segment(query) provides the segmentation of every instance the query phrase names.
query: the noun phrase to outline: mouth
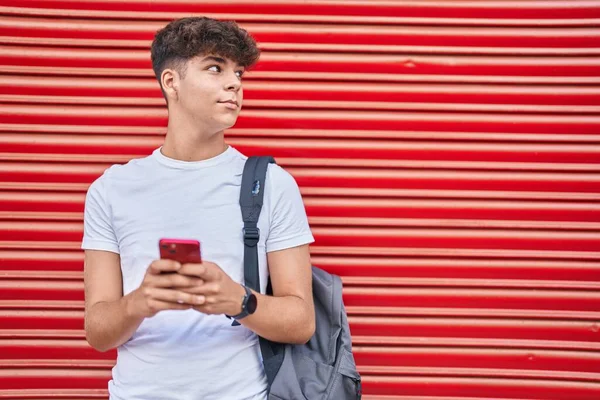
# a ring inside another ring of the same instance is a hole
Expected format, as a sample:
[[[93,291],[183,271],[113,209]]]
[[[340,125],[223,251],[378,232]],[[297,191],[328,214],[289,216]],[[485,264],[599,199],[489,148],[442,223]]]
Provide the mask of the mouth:
[[[237,102],[238,101],[232,100],[227,100],[225,101],[219,101],[219,103],[224,104],[230,107],[231,108],[237,108],[239,106]]]

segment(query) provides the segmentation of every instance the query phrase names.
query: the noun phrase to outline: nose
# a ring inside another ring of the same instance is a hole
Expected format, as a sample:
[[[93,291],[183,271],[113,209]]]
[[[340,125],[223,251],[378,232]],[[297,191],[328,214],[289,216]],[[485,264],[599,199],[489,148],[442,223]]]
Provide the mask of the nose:
[[[227,75],[227,79],[226,90],[231,91],[238,92],[241,87],[241,82],[235,71],[233,71],[233,72]]]

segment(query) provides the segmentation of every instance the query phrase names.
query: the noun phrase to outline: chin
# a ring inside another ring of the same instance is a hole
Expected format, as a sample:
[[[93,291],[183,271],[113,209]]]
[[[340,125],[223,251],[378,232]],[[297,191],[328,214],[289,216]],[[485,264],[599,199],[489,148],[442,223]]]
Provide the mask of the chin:
[[[228,129],[232,127],[236,124],[237,120],[237,116],[235,117],[223,118],[222,121],[223,122],[221,125],[223,130],[226,129]]]

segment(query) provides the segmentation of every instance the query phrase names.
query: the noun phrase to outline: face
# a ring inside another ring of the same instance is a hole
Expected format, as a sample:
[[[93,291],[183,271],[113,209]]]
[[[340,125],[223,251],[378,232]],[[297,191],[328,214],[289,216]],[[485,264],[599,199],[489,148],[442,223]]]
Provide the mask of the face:
[[[241,108],[243,98],[242,79],[244,68],[231,60],[212,55],[196,57],[187,61],[187,67],[183,78],[179,75],[173,78],[172,84],[176,90],[176,99],[169,98],[170,107],[177,107],[179,112],[186,116],[200,128],[215,133],[231,127],[235,124]]]

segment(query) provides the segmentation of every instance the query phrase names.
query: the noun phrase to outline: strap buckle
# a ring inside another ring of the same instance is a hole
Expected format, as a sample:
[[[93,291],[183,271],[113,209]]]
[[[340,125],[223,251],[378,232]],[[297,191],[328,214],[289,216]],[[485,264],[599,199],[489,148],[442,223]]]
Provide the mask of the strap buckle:
[[[260,236],[260,229],[257,227],[249,227],[247,228],[243,228],[243,236],[244,242],[246,246],[252,247],[256,246],[259,240]]]

